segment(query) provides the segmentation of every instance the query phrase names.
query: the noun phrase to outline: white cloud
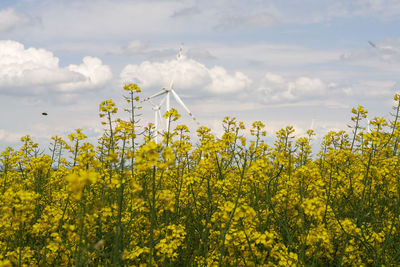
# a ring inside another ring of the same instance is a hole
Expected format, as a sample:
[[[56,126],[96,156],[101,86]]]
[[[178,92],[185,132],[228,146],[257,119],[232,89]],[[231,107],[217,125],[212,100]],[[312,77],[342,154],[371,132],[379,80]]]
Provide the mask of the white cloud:
[[[326,85],[319,79],[317,78],[301,77],[296,79],[296,81],[288,83],[288,88],[292,95],[299,96],[318,96],[324,94],[326,89]]]
[[[31,94],[36,90],[53,89],[55,88],[63,91],[90,88],[102,85],[111,78],[111,71],[109,67],[102,64],[99,59],[90,57],[84,57],[82,65],[71,65],[66,68],[59,68],[59,59],[50,52],[44,49],[28,48],[26,50],[23,44],[9,40],[5,41],[0,41],[0,91],[14,90],[16,87],[21,90],[29,88]]]
[[[366,80],[365,75],[360,77],[354,77],[351,82],[344,80],[340,78],[336,78],[336,82],[329,82],[326,74],[324,79],[319,77],[297,76],[286,77],[275,73],[266,73],[260,83],[256,91],[257,98],[262,103],[272,104],[277,107],[281,106],[318,106],[322,105],[326,107],[339,108],[346,108],[351,104],[353,98],[358,101],[363,100],[370,100],[375,101],[378,99],[387,99],[394,95],[396,87],[399,84],[393,79],[374,79],[370,77]],[[343,75],[347,74],[343,72]]]
[[[244,74],[240,72],[235,72],[235,75],[230,75],[223,67],[216,66],[209,70],[209,74],[211,78],[212,82],[205,88],[210,91],[216,93],[233,93],[240,92],[248,88],[252,81]]]
[[[29,17],[23,14],[16,11],[15,9],[11,8],[8,8],[0,10],[0,32],[10,30],[16,27],[21,25],[28,24],[31,20]]]
[[[133,82],[138,83],[144,88],[160,88],[168,86],[173,79],[174,87],[180,90],[206,90],[215,94],[219,94],[244,91],[250,85],[251,81],[246,75],[240,72],[235,72],[233,75],[228,73],[224,68],[217,66],[210,69],[204,65],[192,59],[183,59],[179,61],[176,60],[160,62],[153,62],[145,61],[138,65],[127,65],[122,71],[120,76],[123,82]]]
[[[264,102],[268,103],[272,102],[295,101],[304,100],[305,98],[310,99],[326,94],[328,86],[324,82],[317,78],[303,77],[299,77],[292,81],[288,81],[283,77],[277,74],[271,73],[266,73],[257,91],[261,96]]]
[[[76,82],[74,81],[66,83],[60,84],[59,87],[61,91],[70,91],[89,88],[100,87],[106,84],[112,77],[111,70],[109,66],[103,65],[101,60],[95,57],[87,56],[83,58],[83,63],[79,65],[70,65],[66,68],[74,73],[78,73],[85,77],[85,80]]]
[[[0,129],[0,140],[9,143],[17,143],[20,139],[23,136],[27,134],[25,132],[25,134],[20,132],[16,132],[10,131],[4,129]]]

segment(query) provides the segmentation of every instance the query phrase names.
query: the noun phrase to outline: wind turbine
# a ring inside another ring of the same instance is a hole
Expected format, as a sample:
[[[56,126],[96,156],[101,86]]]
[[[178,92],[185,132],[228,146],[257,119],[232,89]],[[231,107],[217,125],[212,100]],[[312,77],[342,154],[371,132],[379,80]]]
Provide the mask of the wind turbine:
[[[176,69],[173,77],[169,85],[169,87],[165,87],[163,88],[158,92],[149,97],[146,98],[141,102],[150,101],[155,98],[162,95],[165,95],[166,105],[166,111],[168,112],[170,109],[170,95],[172,94],[175,99],[181,106],[189,115],[191,118],[199,124],[196,120],[195,116],[192,113],[184,103],[178,95],[173,88],[174,82],[174,78],[176,75]],[[180,48],[178,53],[177,58],[178,61],[182,59],[182,44]],[[170,129],[169,128],[169,120],[170,119],[166,118],[166,130]],[[160,106],[162,105],[161,103]],[[159,108],[158,111],[159,113]]]
[[[153,139],[157,145],[158,143],[158,127],[161,122],[162,118],[161,111],[161,107],[165,101],[166,99],[166,97],[164,97],[158,105],[154,104],[150,99],[149,101],[152,105],[153,106],[152,108],[154,112],[154,134]]]

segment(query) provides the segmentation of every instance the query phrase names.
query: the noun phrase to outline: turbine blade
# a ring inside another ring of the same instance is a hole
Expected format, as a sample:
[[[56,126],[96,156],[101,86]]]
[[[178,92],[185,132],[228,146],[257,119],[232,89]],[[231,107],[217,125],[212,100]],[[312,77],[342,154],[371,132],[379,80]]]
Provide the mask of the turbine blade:
[[[177,102],[189,113],[191,113],[190,111],[187,107],[183,102],[179,96],[178,96],[174,90],[171,90],[172,93]]]
[[[174,90],[171,90],[172,93],[177,102],[185,109],[192,118],[195,122],[196,120],[196,118],[187,107],[181,99],[176,93]],[[198,125],[198,122],[197,123]]]
[[[151,99],[156,97],[167,93],[168,92],[164,89],[162,89],[162,90],[155,94],[153,94],[153,95],[142,100],[141,102],[149,101]]]
[[[177,55],[177,59],[180,60],[182,58],[182,54],[183,48],[184,43],[182,42],[180,46],[179,51]]]
[[[161,122],[163,121],[162,117],[161,112],[159,109],[157,112],[159,119],[160,127],[162,123]]]
[[[154,118],[155,122],[154,123],[155,131],[155,135],[157,135],[158,123],[157,111],[155,111],[155,113],[153,114],[155,114]]]
[[[372,47],[377,48],[377,47],[372,41],[368,41],[368,42]]]

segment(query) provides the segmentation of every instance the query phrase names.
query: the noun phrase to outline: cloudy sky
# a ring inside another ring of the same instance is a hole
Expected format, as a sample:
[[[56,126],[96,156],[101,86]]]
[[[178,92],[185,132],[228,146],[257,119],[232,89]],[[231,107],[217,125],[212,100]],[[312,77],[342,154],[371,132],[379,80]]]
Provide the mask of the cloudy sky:
[[[77,128],[83,128],[84,133],[93,138],[102,132],[98,116],[98,105],[103,100],[111,98],[123,106],[123,83],[136,82],[142,87],[144,97],[151,95],[168,85],[173,76],[175,90],[201,123],[219,132],[223,116],[234,116],[248,124],[259,119],[265,123],[270,134],[287,125],[294,125],[299,136],[312,126],[320,135],[332,129],[346,129],[352,107],[363,104],[370,112],[370,116],[387,116],[391,110],[393,94],[400,88],[400,2],[396,0],[275,0],[175,0],[1,0],[0,8],[0,150],[9,145],[14,146],[22,135],[29,134],[42,145],[47,146],[52,135],[65,136]],[[153,112],[149,104],[145,104],[142,113],[142,124],[153,121]],[[172,99],[171,105],[176,106],[182,115],[182,122],[187,123],[193,131],[197,127]],[[183,58],[178,61],[176,56],[183,42]],[[47,112],[49,116],[42,116],[41,112]]]

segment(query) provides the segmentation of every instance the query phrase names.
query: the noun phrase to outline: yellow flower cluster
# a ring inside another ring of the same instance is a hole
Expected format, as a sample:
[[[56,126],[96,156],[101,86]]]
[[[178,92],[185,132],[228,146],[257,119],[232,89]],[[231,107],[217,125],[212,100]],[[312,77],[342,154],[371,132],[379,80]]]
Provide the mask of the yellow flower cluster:
[[[67,187],[69,192],[71,193],[73,197],[77,199],[81,199],[84,187],[88,185],[92,184],[96,182],[98,178],[98,173],[92,170],[93,171],[83,171],[83,170],[76,173],[70,173],[67,177],[66,175],[65,179],[68,183]]]
[[[102,112],[106,113],[107,112],[113,113],[117,113],[118,109],[112,99],[110,99],[105,101],[104,101],[100,104],[99,111]]]
[[[311,130],[304,136],[296,137],[294,127],[288,126],[276,132],[275,142],[267,145],[265,125],[255,121],[249,131],[235,118],[226,117],[222,122],[224,133],[220,138],[214,136],[209,128],[202,126],[197,129],[197,139],[193,141],[187,125],[173,125],[181,116],[172,108],[166,115],[172,129],[161,133],[164,138],[159,145],[152,141],[152,126],[140,127],[137,113],[140,89],[136,84],[125,85],[128,119],[114,118],[119,111],[112,99],[100,103],[100,115],[106,128],[96,144],[88,143],[82,129],[78,129],[65,140],[57,136],[52,138],[48,156],[28,135],[21,138],[21,148],[6,148],[0,155],[0,266],[274,266],[400,266],[400,180],[400,95],[395,95],[394,113],[391,119],[375,118],[366,126],[367,110],[360,106],[351,110],[350,131],[333,131],[324,136],[319,153],[313,153],[311,146],[315,133]]]

